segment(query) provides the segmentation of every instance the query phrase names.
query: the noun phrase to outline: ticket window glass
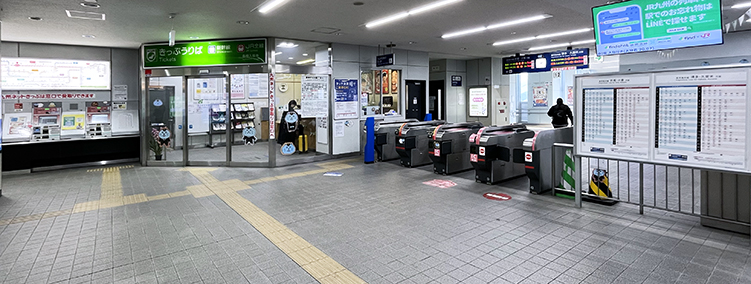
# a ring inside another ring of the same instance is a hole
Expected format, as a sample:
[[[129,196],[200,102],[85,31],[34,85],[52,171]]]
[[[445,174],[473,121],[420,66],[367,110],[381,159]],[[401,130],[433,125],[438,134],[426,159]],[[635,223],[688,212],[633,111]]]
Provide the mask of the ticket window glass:
[[[318,152],[324,152],[328,149],[318,149],[319,141],[327,140],[329,133],[319,132],[320,122],[327,123],[328,107],[329,75],[295,74],[277,74],[276,76],[276,122],[276,140],[280,153],[277,157],[277,161],[282,163],[295,161],[299,158],[314,156]],[[326,135],[326,137],[319,137],[319,135]]]
[[[401,113],[402,81],[402,74],[401,70],[391,69],[378,69],[376,70],[365,70],[361,71],[361,92],[360,103],[363,116],[386,115],[400,115]]]
[[[523,73],[510,75],[511,107],[511,114],[510,121],[513,123],[525,123],[534,124],[552,127],[550,117],[547,116],[547,111],[556,103],[559,98],[574,111],[574,91],[573,86],[574,78],[576,74],[582,73],[582,70],[562,70],[557,71],[534,73]]]
[[[186,95],[187,107],[186,111],[187,121],[187,137],[184,137],[187,152],[188,162],[200,162],[223,163],[227,161],[227,146],[231,142],[232,126],[230,122],[231,113],[228,107],[228,78],[223,76],[186,77]]]
[[[185,110],[185,95],[183,89],[183,82],[184,78],[181,76],[174,76],[170,77],[152,77],[148,79],[147,98],[147,112],[149,116],[148,124],[147,143],[145,150],[149,152],[147,156],[148,162],[152,164],[167,163],[183,164],[183,159],[184,141],[182,133]]]
[[[268,111],[269,89],[269,75],[265,73],[252,73],[250,74],[230,74],[230,97],[231,101],[229,111],[232,130],[232,138],[231,161],[237,163],[269,163],[269,128]]]

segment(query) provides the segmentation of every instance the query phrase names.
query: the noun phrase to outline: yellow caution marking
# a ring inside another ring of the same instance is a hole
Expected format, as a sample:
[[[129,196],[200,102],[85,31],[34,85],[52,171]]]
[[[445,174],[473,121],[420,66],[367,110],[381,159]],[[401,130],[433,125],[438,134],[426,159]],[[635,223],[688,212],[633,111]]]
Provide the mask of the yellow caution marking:
[[[188,168],[187,170],[203,183],[204,188],[211,191],[247,221],[262,234],[318,281],[325,284],[332,283],[365,283],[364,281],[282,224],[249,201],[241,196],[236,190],[238,185],[236,181],[220,182],[210,174],[211,170]]]

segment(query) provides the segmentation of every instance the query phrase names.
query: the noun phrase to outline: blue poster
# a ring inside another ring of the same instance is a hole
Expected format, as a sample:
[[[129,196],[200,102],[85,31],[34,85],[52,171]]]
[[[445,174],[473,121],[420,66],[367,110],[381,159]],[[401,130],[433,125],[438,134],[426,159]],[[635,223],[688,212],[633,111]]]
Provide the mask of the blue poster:
[[[359,114],[358,109],[358,98],[359,90],[358,85],[359,81],[355,79],[335,79],[334,82],[335,93],[334,116],[335,119],[357,119]]]

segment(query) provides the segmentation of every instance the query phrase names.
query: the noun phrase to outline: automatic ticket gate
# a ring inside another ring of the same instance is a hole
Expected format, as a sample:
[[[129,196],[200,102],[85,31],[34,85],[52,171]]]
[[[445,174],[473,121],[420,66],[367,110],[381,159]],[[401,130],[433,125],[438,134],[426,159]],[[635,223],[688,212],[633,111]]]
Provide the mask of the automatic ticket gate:
[[[395,148],[395,139],[397,130],[405,123],[416,123],[420,121],[413,119],[407,119],[409,120],[389,121],[381,121],[377,122],[374,129],[375,131],[375,148],[376,156],[378,161],[386,161],[398,159],[400,157]]]
[[[445,123],[444,121],[426,121],[428,122],[406,123],[402,124],[396,131],[395,144],[395,148],[400,157],[400,165],[407,167],[414,167],[426,165],[432,162],[429,156],[429,136],[436,127]]]
[[[501,181],[520,176],[525,175],[524,164],[515,161],[513,157],[516,149],[520,149],[525,139],[534,137],[534,131],[527,129],[525,125],[518,124],[495,127],[487,127],[480,130],[475,137],[470,137],[469,141],[470,145],[470,160],[475,170],[475,174],[476,182],[491,184],[497,183]]]
[[[525,163],[525,170],[530,182],[530,192],[538,194],[551,190],[561,182],[561,177],[566,149],[558,147],[553,147],[555,143],[573,144],[573,127],[566,127],[539,131],[534,138],[527,139],[524,143],[522,149],[518,149],[514,156],[515,160],[520,163]]]
[[[476,134],[483,126],[481,122],[469,122],[465,123],[449,124],[436,127],[429,137],[429,156],[433,163],[434,172],[438,174],[451,174],[467,170],[472,169],[469,157],[469,137]]]

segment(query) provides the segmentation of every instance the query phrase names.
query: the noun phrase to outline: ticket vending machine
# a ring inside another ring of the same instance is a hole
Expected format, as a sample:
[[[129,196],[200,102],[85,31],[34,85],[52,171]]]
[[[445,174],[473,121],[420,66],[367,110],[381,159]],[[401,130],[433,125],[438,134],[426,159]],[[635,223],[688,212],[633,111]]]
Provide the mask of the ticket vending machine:
[[[43,103],[32,103],[32,111],[33,115],[32,120],[32,141],[56,140],[60,140],[61,134],[61,126],[62,102],[45,102]]]
[[[429,156],[429,135],[436,127],[445,123],[444,121],[427,121],[429,122],[407,123],[402,124],[396,131],[395,144],[395,148],[400,157],[400,165],[407,167],[416,167],[431,164],[432,160]]]
[[[561,174],[563,170],[564,163],[565,149],[553,147],[555,143],[573,144],[573,127],[562,128],[543,130],[539,131],[534,138],[526,139],[522,148],[517,150],[514,156],[516,162],[525,164],[525,171],[530,183],[530,192],[538,194],[551,190],[561,182]]]
[[[111,137],[111,110],[109,102],[86,102],[86,128],[87,130],[86,135],[88,138]]]
[[[535,132],[520,124],[513,124],[504,126],[488,127],[481,129],[475,137],[470,137],[469,141],[470,145],[470,160],[475,170],[475,174],[476,182],[490,184],[494,184],[504,180],[525,175],[524,163],[517,162],[514,158],[515,150],[521,148],[525,139],[534,137]]]
[[[451,174],[472,169],[469,153],[469,137],[476,134],[483,126],[481,122],[468,122],[464,123],[449,124],[436,127],[434,131],[430,134],[430,148],[429,153],[430,157],[433,162],[433,168],[435,173],[444,175]]]
[[[387,121],[382,121],[376,122],[374,129],[375,133],[374,145],[377,159],[379,161],[386,161],[398,159],[400,157],[395,148],[395,142],[396,132],[399,127],[405,123],[416,123],[419,121],[415,119],[407,119],[409,120]]]

